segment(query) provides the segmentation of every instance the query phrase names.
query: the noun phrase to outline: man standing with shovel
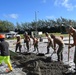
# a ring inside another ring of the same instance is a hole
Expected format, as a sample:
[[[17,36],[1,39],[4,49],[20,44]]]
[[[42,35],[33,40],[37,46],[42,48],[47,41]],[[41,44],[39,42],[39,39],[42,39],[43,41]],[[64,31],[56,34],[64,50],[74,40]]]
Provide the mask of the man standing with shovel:
[[[54,49],[56,53],[56,43],[58,46],[57,54],[58,58],[58,61],[62,62],[63,60],[63,55],[62,51],[63,53],[64,44],[63,39],[61,37],[57,37],[53,34],[51,34],[51,38],[53,39],[54,45]]]
[[[46,36],[48,40],[47,47],[47,53],[45,54],[49,54],[49,48],[52,47],[53,49],[53,43],[52,39],[48,33],[45,33]]]
[[[34,50],[35,52],[37,48],[37,53],[39,53],[38,46],[38,38],[37,38],[33,36],[32,36],[34,48]]]
[[[76,29],[75,29],[72,27],[70,27],[68,32],[73,38],[73,44],[69,45],[69,48],[73,48],[71,47],[75,46],[75,50],[74,57],[75,69],[76,71]]]
[[[26,31],[24,34],[24,43],[26,43],[27,51],[28,53],[29,51],[29,47],[30,37]]]

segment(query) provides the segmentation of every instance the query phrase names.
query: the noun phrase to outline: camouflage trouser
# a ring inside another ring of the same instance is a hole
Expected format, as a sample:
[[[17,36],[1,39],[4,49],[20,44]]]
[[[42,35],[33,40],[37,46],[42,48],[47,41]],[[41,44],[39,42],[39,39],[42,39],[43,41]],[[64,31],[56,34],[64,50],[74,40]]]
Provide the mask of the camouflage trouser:
[[[52,47],[53,49],[53,45],[50,41],[47,45],[47,53],[49,53],[49,48]]]
[[[29,51],[29,42],[27,40],[26,43],[27,51]]]
[[[63,52],[62,54],[64,46],[65,45],[61,45],[61,47],[60,45],[57,52],[58,60],[58,61],[62,61],[63,59]]]
[[[27,51],[29,51],[29,41],[25,40],[24,39],[24,43],[26,43],[26,48],[25,48],[25,44],[24,46],[25,50],[27,48]]]
[[[76,45],[75,47],[74,58],[74,62],[76,65]]]
[[[18,47],[19,49],[20,54],[21,53],[21,49],[22,45],[20,44],[16,44],[16,47],[15,52],[17,52]]]
[[[34,50],[36,50],[36,48],[38,53],[39,51],[38,50],[38,43],[34,45]]]

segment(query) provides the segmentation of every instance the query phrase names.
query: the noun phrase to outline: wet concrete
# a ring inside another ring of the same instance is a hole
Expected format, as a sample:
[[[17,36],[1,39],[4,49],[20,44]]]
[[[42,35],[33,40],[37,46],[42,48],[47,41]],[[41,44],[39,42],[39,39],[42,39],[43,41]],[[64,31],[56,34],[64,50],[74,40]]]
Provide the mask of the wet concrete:
[[[27,73],[27,75],[72,75],[70,74],[74,75],[75,75],[75,74],[69,71],[68,68],[70,68],[70,66],[64,64],[64,63],[56,61],[52,61],[51,58],[52,57],[48,57],[44,56],[44,54],[41,55],[40,53],[40,55],[32,53],[24,53],[20,54],[18,56],[14,57],[13,62],[14,60],[14,62],[18,67],[22,67],[23,69],[21,70]]]

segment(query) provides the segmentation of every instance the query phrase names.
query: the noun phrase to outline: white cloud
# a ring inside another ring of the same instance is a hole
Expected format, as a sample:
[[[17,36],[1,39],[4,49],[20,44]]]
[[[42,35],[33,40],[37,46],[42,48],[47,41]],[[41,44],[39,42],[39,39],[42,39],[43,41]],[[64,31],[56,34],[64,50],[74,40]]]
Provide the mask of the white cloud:
[[[46,16],[47,19],[55,19],[55,16]]]
[[[54,4],[57,6],[63,6],[64,7],[69,11],[73,10],[76,6],[75,4],[74,6],[74,4],[69,1],[71,0],[55,0]]]
[[[4,14],[4,17],[9,18],[17,19],[18,18],[18,14]]]
[[[18,18],[18,14],[10,14],[9,16],[14,19],[17,19]]]

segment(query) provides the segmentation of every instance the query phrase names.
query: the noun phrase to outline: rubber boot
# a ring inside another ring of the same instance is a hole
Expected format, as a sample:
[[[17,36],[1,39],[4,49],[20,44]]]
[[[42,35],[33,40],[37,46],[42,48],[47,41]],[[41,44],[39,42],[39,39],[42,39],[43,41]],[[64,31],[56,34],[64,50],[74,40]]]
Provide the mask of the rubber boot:
[[[7,64],[11,72],[13,69],[11,63],[9,63]]]

